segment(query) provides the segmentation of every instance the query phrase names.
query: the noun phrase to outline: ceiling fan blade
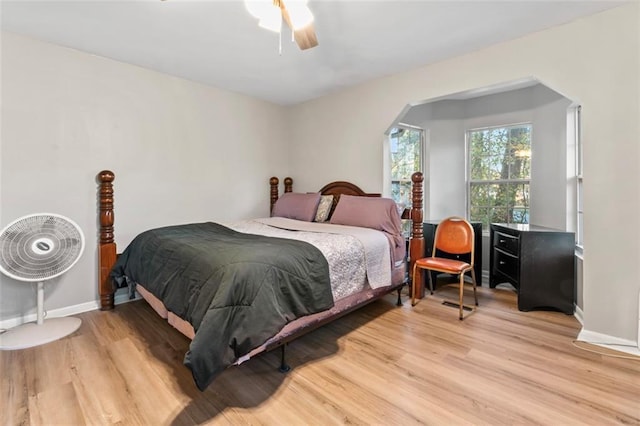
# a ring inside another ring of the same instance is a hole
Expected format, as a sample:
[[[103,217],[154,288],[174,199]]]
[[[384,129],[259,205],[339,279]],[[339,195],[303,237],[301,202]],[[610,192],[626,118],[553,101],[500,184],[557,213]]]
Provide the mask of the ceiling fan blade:
[[[318,45],[318,43],[313,22],[303,28],[296,30],[294,30],[289,14],[283,2],[280,3],[282,14],[284,20],[294,33],[294,39],[301,50],[305,50],[314,47]]]
[[[297,44],[301,50],[305,50],[314,47],[318,45],[317,36],[316,38],[315,29],[313,23],[312,23],[307,26],[301,29],[294,32],[294,38]]]

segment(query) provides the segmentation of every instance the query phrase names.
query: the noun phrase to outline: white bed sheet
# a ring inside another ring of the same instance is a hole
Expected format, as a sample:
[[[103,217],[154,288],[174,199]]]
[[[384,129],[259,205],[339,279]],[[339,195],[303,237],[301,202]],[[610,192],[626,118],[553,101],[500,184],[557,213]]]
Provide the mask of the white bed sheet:
[[[336,227],[343,228],[354,228],[345,226],[302,222],[290,219],[276,218],[268,218],[224,223],[222,224],[239,232],[299,240],[307,242],[318,248],[326,258],[329,265],[330,277],[333,297],[336,301],[362,290],[370,288],[367,272],[367,261],[365,247],[360,238],[343,230],[338,232]],[[390,260],[386,260],[386,267],[386,271],[372,279],[376,282],[384,282],[387,286],[391,281],[391,269]],[[383,250],[389,253],[389,247],[388,240],[379,231],[371,230],[364,230],[380,234],[377,245],[382,244]],[[303,231],[282,228],[300,228],[307,229]],[[368,262],[376,265],[380,262]],[[328,233],[328,229],[335,231]]]

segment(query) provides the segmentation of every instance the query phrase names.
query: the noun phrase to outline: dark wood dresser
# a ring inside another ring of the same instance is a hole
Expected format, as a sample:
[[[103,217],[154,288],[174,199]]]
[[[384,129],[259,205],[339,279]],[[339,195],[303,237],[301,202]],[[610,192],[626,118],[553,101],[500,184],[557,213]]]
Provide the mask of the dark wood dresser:
[[[575,258],[574,254],[575,240],[574,233],[532,225],[490,224],[490,287],[495,288],[498,284],[507,282],[513,285],[518,293],[518,309],[522,311],[541,309],[556,310],[573,315],[575,298]]]

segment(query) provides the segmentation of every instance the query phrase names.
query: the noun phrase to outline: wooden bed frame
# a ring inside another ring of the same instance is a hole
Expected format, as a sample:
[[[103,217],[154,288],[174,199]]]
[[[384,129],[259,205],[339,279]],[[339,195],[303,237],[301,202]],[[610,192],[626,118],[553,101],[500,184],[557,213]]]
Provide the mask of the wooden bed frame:
[[[100,310],[114,310],[114,295],[115,291],[109,275],[117,259],[117,251],[114,239],[114,196],[113,183],[115,176],[112,171],[105,170],[98,173],[99,223],[99,236],[98,251],[99,259],[98,268],[100,304]],[[408,267],[409,277],[416,259],[424,257],[423,220],[423,191],[422,187],[423,179],[422,173],[417,172],[412,175],[412,206],[411,213],[412,227],[409,247],[410,261]],[[367,193],[354,184],[343,181],[337,181],[325,185],[319,192],[323,195],[334,195],[334,207],[341,194],[360,196],[379,197],[380,194]],[[278,188],[279,179],[273,176],[270,180],[270,205],[271,211],[279,196]],[[293,191],[293,180],[288,176],[284,181],[284,193]],[[276,347],[294,339],[298,335],[294,335],[281,342],[277,342]],[[362,303],[345,312],[340,312],[339,317],[366,304]],[[403,284],[390,287],[389,292],[397,289],[398,293]],[[319,324],[314,329],[338,317],[334,316]],[[372,299],[365,302],[367,303],[376,299]]]
[[[310,323],[303,326],[296,326],[292,332],[284,334],[278,334],[247,355],[247,359],[263,352],[270,351],[279,347],[282,349],[280,371],[287,372],[290,368],[285,361],[285,346],[291,341],[317,328],[349,313],[395,290],[399,293],[397,305],[401,305],[401,289],[407,283],[411,285],[410,278],[415,260],[424,257],[423,218],[423,175],[419,171],[412,175],[412,207],[410,213],[412,225],[409,247],[409,261],[407,277],[403,282],[390,286],[382,291],[375,291],[369,298],[337,311],[330,310],[317,313],[311,316],[316,316]],[[104,170],[98,174],[99,188],[98,192],[99,206],[99,236],[98,251],[99,259],[98,268],[100,304],[100,310],[114,310],[114,287],[110,278],[110,273],[116,261],[118,256],[114,239],[114,196],[113,183],[115,176],[112,171]],[[334,195],[333,209],[338,201],[340,195],[348,195],[377,197],[381,195],[367,193],[354,184],[343,181],[336,181],[326,185],[319,191],[323,195]],[[279,196],[278,189],[279,181],[277,177],[271,177],[270,182],[270,205],[271,211]],[[293,180],[288,176],[284,181],[284,193],[293,191]],[[423,289],[422,282],[418,282],[418,295]],[[295,321],[288,325],[294,325]]]

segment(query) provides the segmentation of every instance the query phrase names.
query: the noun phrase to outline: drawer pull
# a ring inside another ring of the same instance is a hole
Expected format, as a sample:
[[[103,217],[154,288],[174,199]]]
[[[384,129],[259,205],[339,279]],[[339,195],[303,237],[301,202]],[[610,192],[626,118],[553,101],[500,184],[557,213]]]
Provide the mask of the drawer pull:
[[[504,261],[499,261],[500,266],[501,265],[505,265],[507,263]]]
[[[503,239],[500,239],[499,241],[500,243],[504,243],[507,241]]]

